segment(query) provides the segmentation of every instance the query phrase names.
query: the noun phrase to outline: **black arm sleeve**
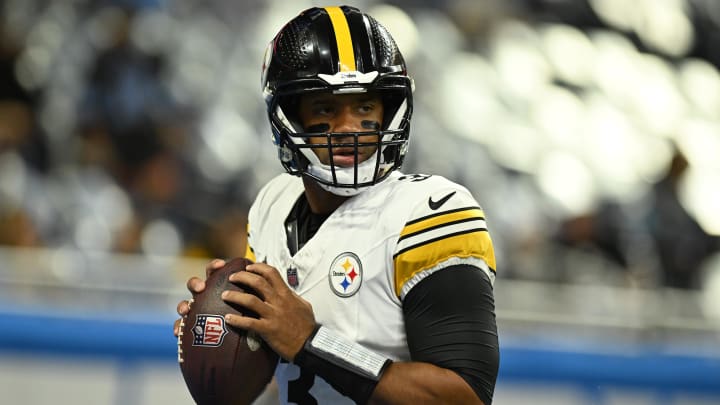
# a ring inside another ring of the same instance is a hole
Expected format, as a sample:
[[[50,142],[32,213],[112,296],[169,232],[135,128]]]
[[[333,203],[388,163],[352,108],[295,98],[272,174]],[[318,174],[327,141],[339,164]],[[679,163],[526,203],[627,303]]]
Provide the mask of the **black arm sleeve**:
[[[493,288],[487,275],[479,268],[469,265],[457,265],[439,271],[425,278],[410,290],[403,302],[403,310],[408,344],[412,360],[430,363],[453,371],[460,375],[472,388],[485,405],[491,404],[499,366],[499,347],[494,308]]]

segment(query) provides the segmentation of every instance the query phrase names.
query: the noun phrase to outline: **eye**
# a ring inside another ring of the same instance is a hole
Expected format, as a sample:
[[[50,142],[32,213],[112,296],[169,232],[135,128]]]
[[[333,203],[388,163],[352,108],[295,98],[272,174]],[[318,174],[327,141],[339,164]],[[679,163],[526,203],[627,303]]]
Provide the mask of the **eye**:
[[[364,103],[360,105],[359,104],[358,110],[360,113],[367,114],[371,113],[375,108],[375,107],[374,103]]]
[[[312,114],[315,116],[319,116],[324,117],[329,116],[333,114],[335,110],[333,106],[329,104],[318,104],[312,107]]]

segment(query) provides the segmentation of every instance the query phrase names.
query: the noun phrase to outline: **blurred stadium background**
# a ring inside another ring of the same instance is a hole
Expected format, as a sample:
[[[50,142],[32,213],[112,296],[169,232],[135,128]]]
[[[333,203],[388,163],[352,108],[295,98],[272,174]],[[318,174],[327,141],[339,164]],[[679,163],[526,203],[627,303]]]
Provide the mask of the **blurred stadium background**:
[[[498,255],[497,309],[502,351],[496,404],[719,404],[720,396],[720,2],[713,0],[520,0],[368,1],[347,2],[370,12],[393,32],[416,80],[412,146],[404,171],[439,174],[467,185],[487,211]],[[191,404],[176,363],[176,346],[171,329],[177,301],[186,296],[184,282],[190,274],[201,274],[209,257],[231,257],[243,254],[246,211],[260,185],[279,172],[259,88],[261,60],[265,45],[283,23],[316,1],[215,0],[0,0],[0,390],[3,404]]]

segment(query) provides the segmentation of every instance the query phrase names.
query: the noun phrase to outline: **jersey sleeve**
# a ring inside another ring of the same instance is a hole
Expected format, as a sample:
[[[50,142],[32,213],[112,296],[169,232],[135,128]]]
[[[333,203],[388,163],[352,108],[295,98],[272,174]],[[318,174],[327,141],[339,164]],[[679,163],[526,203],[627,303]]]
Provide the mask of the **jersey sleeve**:
[[[484,212],[477,202],[467,190],[456,185],[452,187],[446,187],[424,194],[411,209],[410,214],[401,231],[393,255],[395,293],[402,300],[413,286],[429,275],[446,268],[461,264],[467,264],[477,267],[486,273],[492,282],[494,282],[496,267],[493,245],[486,223]]]
[[[266,205],[275,183],[277,183],[279,176],[266,183],[261,189],[260,189],[249,209],[248,213],[247,230],[247,241],[246,245],[245,258],[255,262],[257,261],[257,254],[255,249],[257,249],[260,241],[260,236],[258,233],[262,227],[264,220],[263,213],[267,210]]]

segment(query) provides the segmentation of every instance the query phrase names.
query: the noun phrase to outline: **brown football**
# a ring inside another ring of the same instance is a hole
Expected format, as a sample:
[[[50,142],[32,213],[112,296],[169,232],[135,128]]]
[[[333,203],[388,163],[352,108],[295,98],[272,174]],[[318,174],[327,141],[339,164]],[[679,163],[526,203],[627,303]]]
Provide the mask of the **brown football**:
[[[271,379],[278,361],[278,356],[260,337],[241,329],[234,328],[226,324],[223,316],[228,312],[242,313],[241,309],[226,304],[220,297],[221,293],[226,290],[244,291],[242,288],[228,281],[228,276],[233,273],[245,270],[246,265],[253,263],[245,258],[237,258],[230,261],[223,267],[212,273],[206,281],[206,289],[191,301],[189,313],[182,320],[178,340],[178,359],[185,382],[195,402],[200,405],[249,404],[262,392]]]

